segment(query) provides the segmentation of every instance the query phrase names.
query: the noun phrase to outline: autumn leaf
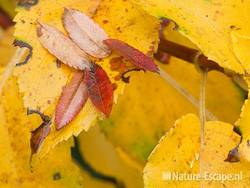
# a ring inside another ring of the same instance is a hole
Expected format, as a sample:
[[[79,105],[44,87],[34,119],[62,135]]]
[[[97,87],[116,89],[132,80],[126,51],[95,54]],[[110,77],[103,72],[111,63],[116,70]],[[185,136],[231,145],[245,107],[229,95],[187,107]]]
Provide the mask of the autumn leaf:
[[[232,0],[224,1],[220,0],[215,2],[213,1],[193,0],[189,2],[189,6],[187,6],[185,1],[180,0],[176,1],[164,0],[142,0],[138,1],[133,1],[138,4],[149,13],[157,17],[164,17],[174,21],[178,25],[177,30],[182,34],[189,39],[210,59],[216,62],[223,67],[234,71],[237,73],[244,73],[244,71],[249,72],[249,63],[245,60],[249,59],[248,53],[243,53],[248,45],[248,40],[250,35],[249,24],[248,25],[249,16],[248,12],[250,5],[249,1],[236,1]],[[199,14],[197,13],[197,9],[199,9]]]
[[[88,0],[86,1],[79,1],[63,0],[58,3],[51,0],[44,0],[29,9],[18,8],[18,15],[15,17],[16,25],[15,37],[29,44],[33,47],[33,55],[27,64],[16,68],[14,73],[17,77],[20,91],[23,95],[24,106],[27,108],[38,109],[42,112],[52,117],[56,107],[56,103],[61,94],[63,88],[70,79],[73,70],[63,65],[60,67],[57,66],[57,59],[43,47],[37,37],[36,31],[37,29],[37,20],[48,25],[52,25],[66,35],[62,22],[62,18],[65,7],[82,12],[90,17],[104,29],[108,36],[121,40],[130,44],[144,53],[155,51],[157,47],[158,37],[159,21],[151,16],[147,15],[143,10],[135,8],[129,1],[115,0],[110,1],[106,0],[102,1],[98,9],[99,1]],[[77,136],[83,130],[87,130],[94,125],[98,117],[103,116],[94,107],[90,99],[72,122],[59,131],[56,131],[54,122],[51,123],[52,130],[45,140],[40,151],[41,157],[45,155],[51,148],[55,147],[58,143],[68,139],[73,135]],[[113,97],[115,103],[117,101],[119,94],[123,93],[124,87],[124,82],[115,80],[116,71],[110,71],[110,61],[115,55],[110,55],[112,56],[96,61],[105,71],[110,79],[111,83],[115,83],[117,86]]]
[[[88,89],[90,99],[97,109],[104,113],[107,117],[110,115],[112,109],[113,103],[113,86],[108,76],[104,70],[98,65],[96,64],[92,64],[89,71],[86,71],[86,77],[85,79],[86,85]]]
[[[31,147],[31,155],[36,154],[39,149],[39,148],[48,135],[51,129],[50,127],[51,123],[50,121],[48,122],[43,122],[38,128],[33,131],[32,130],[31,137],[31,141],[30,139]]]
[[[84,72],[79,71],[74,74],[72,79],[69,84],[65,86],[62,92],[62,94],[57,105],[55,115],[55,121],[57,130],[61,129],[62,128],[73,120],[73,119],[81,110],[86,102],[88,98],[88,93],[86,84],[84,82]]]
[[[109,48],[102,42],[109,37],[107,35],[105,32],[101,27],[85,14],[80,12],[76,10],[68,9],[66,8],[64,12],[63,19],[63,23],[65,28],[74,42],[85,52],[94,57],[98,58],[102,58],[107,57],[110,53]]]
[[[0,97],[1,104],[0,105],[0,130],[1,140],[0,144],[2,153],[0,159],[1,168],[0,173],[1,178],[0,185],[2,187],[77,187],[82,187],[83,181],[82,173],[79,169],[72,161],[70,151],[70,147],[72,147],[72,140],[60,144],[42,160],[33,162],[31,169],[30,156],[32,149],[30,146],[31,130],[34,130],[41,122],[40,116],[32,115],[27,116],[27,111],[24,107],[22,101],[22,97],[19,92],[16,78],[12,77],[6,82],[3,92]]]
[[[161,188],[169,186],[180,187],[198,187],[202,186],[207,187],[234,187],[239,186],[239,182],[242,187],[249,185],[249,163],[243,160],[236,163],[232,163],[225,161],[227,157],[229,150],[237,145],[240,140],[240,136],[233,131],[233,126],[229,124],[217,121],[207,122],[205,126],[205,142],[202,154],[200,156],[200,146],[199,142],[200,132],[199,120],[196,116],[189,114],[177,120],[173,128],[164,135],[157,146],[151,154],[148,160],[148,162],[144,170],[144,183],[146,188],[156,187]],[[203,165],[201,169],[203,169],[202,174],[204,173],[212,175],[217,174],[238,174],[239,177],[239,181],[226,180],[222,182],[214,179],[208,181],[204,180],[198,181],[178,181],[165,179],[168,172],[173,173],[175,172],[180,174],[184,173],[191,174],[197,174],[200,172],[200,164]],[[190,125],[192,125],[192,129],[190,129]]]
[[[99,122],[101,129],[108,138],[118,149],[122,151],[122,157],[126,155],[125,160],[136,168],[145,164],[150,153],[157,144],[160,137],[172,127],[176,119],[190,112],[198,114],[198,108],[177,91],[171,84],[165,82],[159,75],[150,72],[142,73],[132,73],[130,82],[126,87],[125,93],[119,97],[118,103],[114,106],[110,118]],[[233,124],[239,117],[240,112],[245,99],[245,93],[229,78],[220,72],[214,71],[209,72],[206,87],[206,108],[219,120]],[[184,89],[198,101],[200,92],[200,74],[193,65],[182,60],[171,56],[168,64],[162,64],[158,62],[158,65]],[[172,24],[164,30],[164,37],[177,43],[195,49],[197,47],[174,29],[174,25]],[[114,61],[114,66],[120,62]],[[207,115],[208,121],[211,117]]]
[[[40,41],[45,48],[49,50],[50,53],[54,55],[62,62],[68,65],[77,69],[83,70],[90,67],[90,61],[86,54],[76,45],[62,33],[60,31],[53,27],[43,23],[39,23],[37,31],[37,35]]]
[[[106,39],[108,40],[104,40],[104,43],[108,45],[112,50],[115,50],[121,55],[128,60],[135,64],[135,65],[143,70],[148,71],[157,72],[159,71],[157,66],[154,62],[153,59],[147,56],[141,52],[137,49],[119,40],[115,39]]]
[[[109,177],[107,183],[111,184],[107,188],[119,187],[119,183],[125,187],[134,188],[143,188],[142,173],[142,169],[138,170],[133,168],[124,161],[119,155],[118,150],[114,146],[105,136],[100,130],[99,126],[92,127],[88,132],[82,132],[77,139],[79,144],[80,153],[84,156],[85,161],[87,161],[89,165],[98,172]],[[106,188],[106,186],[102,185],[96,186],[92,185],[86,185],[87,188]],[[84,184],[87,184],[89,181],[89,177],[85,175],[84,178]],[[103,184],[106,182],[100,179]]]

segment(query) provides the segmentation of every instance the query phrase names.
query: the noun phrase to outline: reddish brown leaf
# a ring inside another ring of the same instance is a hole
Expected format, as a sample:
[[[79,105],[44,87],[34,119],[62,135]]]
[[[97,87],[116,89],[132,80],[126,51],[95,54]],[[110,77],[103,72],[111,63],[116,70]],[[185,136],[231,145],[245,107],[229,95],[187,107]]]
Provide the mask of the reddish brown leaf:
[[[110,53],[110,49],[103,42],[103,40],[108,39],[108,37],[104,30],[96,23],[93,20],[83,13],[76,10],[70,9],[65,9],[63,17],[63,23],[66,30],[68,31],[69,35],[76,44],[84,51],[90,55],[97,58],[103,58],[109,55]]]
[[[39,23],[37,31],[37,35],[41,43],[49,52],[55,56],[62,62],[68,65],[77,69],[83,70],[90,67],[90,60],[85,52],[80,49],[80,48],[61,32],[57,29],[49,25],[41,23]]]
[[[1,28],[6,29],[13,25],[13,23],[11,19],[5,11],[3,11],[0,7],[0,27],[3,27]]]
[[[30,141],[31,147],[31,156],[37,152],[44,140],[48,135],[51,129],[50,127],[51,123],[51,121],[46,121],[42,123],[38,128],[31,132],[31,137]]]
[[[159,71],[157,66],[154,62],[153,59],[143,53],[126,43],[122,41],[115,39],[106,39],[108,40],[104,40],[104,43],[110,47],[111,49],[116,51],[126,59],[130,61],[136,66],[146,71],[158,72]]]
[[[96,64],[92,64],[89,71],[86,71],[86,79],[85,79],[89,94],[91,100],[95,107],[102,112],[108,117],[110,114],[112,109],[113,101],[113,86],[108,76],[104,70],[98,65]]]
[[[79,71],[74,74],[74,75],[72,79],[69,84],[64,87],[63,91],[56,108],[55,119],[56,126],[57,130],[61,129],[62,128],[73,120],[75,116],[77,116],[80,111],[85,104],[88,98],[88,91],[86,85],[84,81],[84,72]]]

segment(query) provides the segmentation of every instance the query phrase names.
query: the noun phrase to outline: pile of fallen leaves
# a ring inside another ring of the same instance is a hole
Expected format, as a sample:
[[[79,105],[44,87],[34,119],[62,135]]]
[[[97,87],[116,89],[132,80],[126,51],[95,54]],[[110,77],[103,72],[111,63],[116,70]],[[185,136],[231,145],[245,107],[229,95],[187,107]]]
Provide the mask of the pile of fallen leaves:
[[[250,31],[248,22],[250,3],[245,1],[222,0],[214,1],[191,0],[188,7],[185,1],[155,0],[36,0],[28,1],[24,0],[4,2],[0,0],[0,125],[2,155],[0,159],[0,185],[11,187],[114,187],[142,187],[142,177],[146,188],[171,187],[247,187],[249,183],[249,139],[250,135],[247,93],[249,86],[249,77],[248,52]],[[203,173],[216,174],[240,174],[240,180],[216,180],[174,181],[164,179],[167,172],[195,174]],[[206,91],[205,102],[203,97]]]

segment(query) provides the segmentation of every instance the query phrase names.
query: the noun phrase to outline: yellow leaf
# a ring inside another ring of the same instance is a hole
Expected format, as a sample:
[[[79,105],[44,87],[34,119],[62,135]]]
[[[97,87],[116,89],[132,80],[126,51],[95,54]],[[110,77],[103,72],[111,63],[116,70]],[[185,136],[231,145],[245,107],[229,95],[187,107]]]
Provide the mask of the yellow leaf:
[[[0,186],[3,187],[73,187],[82,187],[83,181],[81,173],[76,165],[71,160],[70,148],[72,145],[72,141],[64,142],[59,145],[49,154],[42,160],[37,162],[32,168],[30,165],[30,157],[31,151],[29,142],[31,133],[30,132],[34,127],[41,123],[41,120],[35,115],[28,117],[22,103],[22,97],[19,93],[16,79],[12,77],[6,84],[3,92],[0,98],[1,103],[0,106],[0,117],[1,151],[0,162],[1,166],[0,173]]]
[[[236,32],[245,38],[249,38],[250,32],[249,22],[250,18],[248,11],[250,7],[250,1],[232,0],[219,0],[215,1],[207,0],[192,0],[188,1],[188,7],[186,1],[180,0],[173,1],[169,0],[141,0],[135,2],[140,4],[147,12],[157,17],[166,17],[176,22],[179,26],[178,31],[188,38],[210,59],[220,64],[221,66],[239,73],[244,73],[244,71],[249,71],[249,67],[248,62],[244,61],[247,59],[248,53],[243,53],[246,47],[245,42],[235,43],[235,39],[230,35],[235,32]]]
[[[159,21],[153,17],[148,15],[143,11],[133,6],[130,2],[121,0],[105,0],[101,2],[96,14],[94,14],[95,10],[99,4],[98,0],[77,1],[65,0],[56,1],[52,0],[39,1],[38,5],[34,6],[29,10],[19,9],[15,21],[17,22],[16,26],[15,37],[28,43],[33,47],[33,56],[26,65],[16,68],[15,74],[18,78],[20,92],[23,93],[24,107],[34,109],[39,109],[49,115],[53,114],[56,102],[61,92],[62,88],[70,78],[72,70],[65,66],[57,68],[56,63],[56,59],[43,48],[39,42],[36,35],[36,21],[38,20],[44,23],[50,24],[65,32],[63,28],[61,18],[65,7],[77,9],[84,12],[89,15],[93,15],[96,22],[107,32],[110,37],[120,39],[136,47],[145,53],[157,48],[158,38]],[[44,147],[41,151],[41,156],[46,153],[59,142],[66,140],[73,135],[77,135],[83,130],[88,130],[95,122],[99,115],[89,100],[84,108],[72,123],[60,131],[56,131],[54,127],[44,143]],[[118,86],[115,92],[115,101],[119,95],[123,92],[124,83],[113,80],[117,73],[111,71],[109,62],[113,55],[98,62],[107,72],[112,82],[115,82]]]
[[[185,98],[171,85],[170,85],[157,75],[150,73],[134,73],[129,84],[125,87],[126,92],[119,98],[117,106],[115,106],[110,118],[100,122],[101,128],[114,145],[123,151],[134,161],[142,165],[146,162],[147,157],[158,142],[159,138],[171,127],[176,119],[188,113],[196,113],[198,116],[198,107],[193,105]],[[245,94],[231,79],[219,72],[213,71],[208,74],[206,90],[206,108],[216,116],[218,120],[233,123],[238,119],[243,104],[245,99]],[[165,65],[160,65],[162,69],[166,71],[170,76],[193,96],[198,102],[200,91],[200,74],[193,65],[176,58],[171,57],[169,64]],[[195,48],[193,44],[170,27],[167,27],[164,33],[168,40],[172,40],[177,43]]]
[[[136,169],[132,168],[125,163],[119,156],[115,148],[105,137],[101,132],[98,126],[95,126],[85,133],[85,132],[81,133],[78,138],[80,147],[81,154],[82,154],[87,162],[98,172],[114,178],[119,181],[122,181],[125,185],[125,187],[134,188],[138,188],[143,187],[142,174],[142,170],[138,171]],[[86,183],[86,178],[84,178],[84,179]],[[94,187],[88,186],[86,185],[86,187]]]
[[[249,149],[250,141],[250,131],[249,127],[250,117],[250,109],[249,96],[248,94],[248,98],[245,102],[242,108],[242,113],[241,111],[240,117],[236,123],[236,125],[239,129],[241,134],[242,134],[242,140],[239,147],[240,151],[241,157],[249,161],[250,161],[250,147]],[[249,79],[247,79],[248,81],[248,87],[249,85]]]
[[[200,163],[199,158],[200,144],[200,129],[199,120],[195,115],[189,114],[177,120],[173,128],[163,137],[158,145],[151,154],[148,160],[148,162],[144,170],[144,178],[145,188],[161,188],[170,186],[171,187],[199,187],[202,185],[205,187],[247,187],[249,184],[249,171],[250,163],[243,160],[239,162],[235,163],[226,162],[224,161],[227,157],[229,150],[236,146],[240,140],[240,136],[233,131],[233,126],[229,124],[217,121],[207,122],[205,126],[205,142],[202,155],[203,173],[213,175],[217,173],[223,175],[234,174],[238,175],[239,180],[231,181],[226,180],[222,182],[217,180],[211,181],[206,180],[202,181],[183,181],[167,180],[168,171],[172,175],[175,173],[199,174],[199,167]]]

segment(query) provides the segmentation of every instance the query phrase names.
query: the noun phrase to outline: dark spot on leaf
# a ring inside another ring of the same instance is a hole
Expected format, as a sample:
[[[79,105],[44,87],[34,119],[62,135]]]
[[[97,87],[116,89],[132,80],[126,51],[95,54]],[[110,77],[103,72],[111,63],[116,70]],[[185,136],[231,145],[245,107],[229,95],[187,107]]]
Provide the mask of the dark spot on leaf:
[[[103,20],[103,24],[106,24],[110,21],[107,20]]]
[[[57,59],[56,62],[56,64],[57,68],[61,68],[62,62],[61,61]]]
[[[247,140],[247,146],[250,147],[250,140]]]
[[[26,57],[24,61],[17,64],[15,65],[18,66],[19,66],[27,64],[27,63],[32,56],[33,54],[33,50],[32,46],[25,42],[19,40],[15,40],[13,43],[14,46],[17,46],[21,48],[27,48],[29,49],[29,53]]]
[[[231,24],[230,29],[235,30],[239,30],[242,29],[234,25],[232,25]]]
[[[61,179],[62,178],[60,172],[56,172],[53,176],[53,180],[55,180],[56,181]]]

